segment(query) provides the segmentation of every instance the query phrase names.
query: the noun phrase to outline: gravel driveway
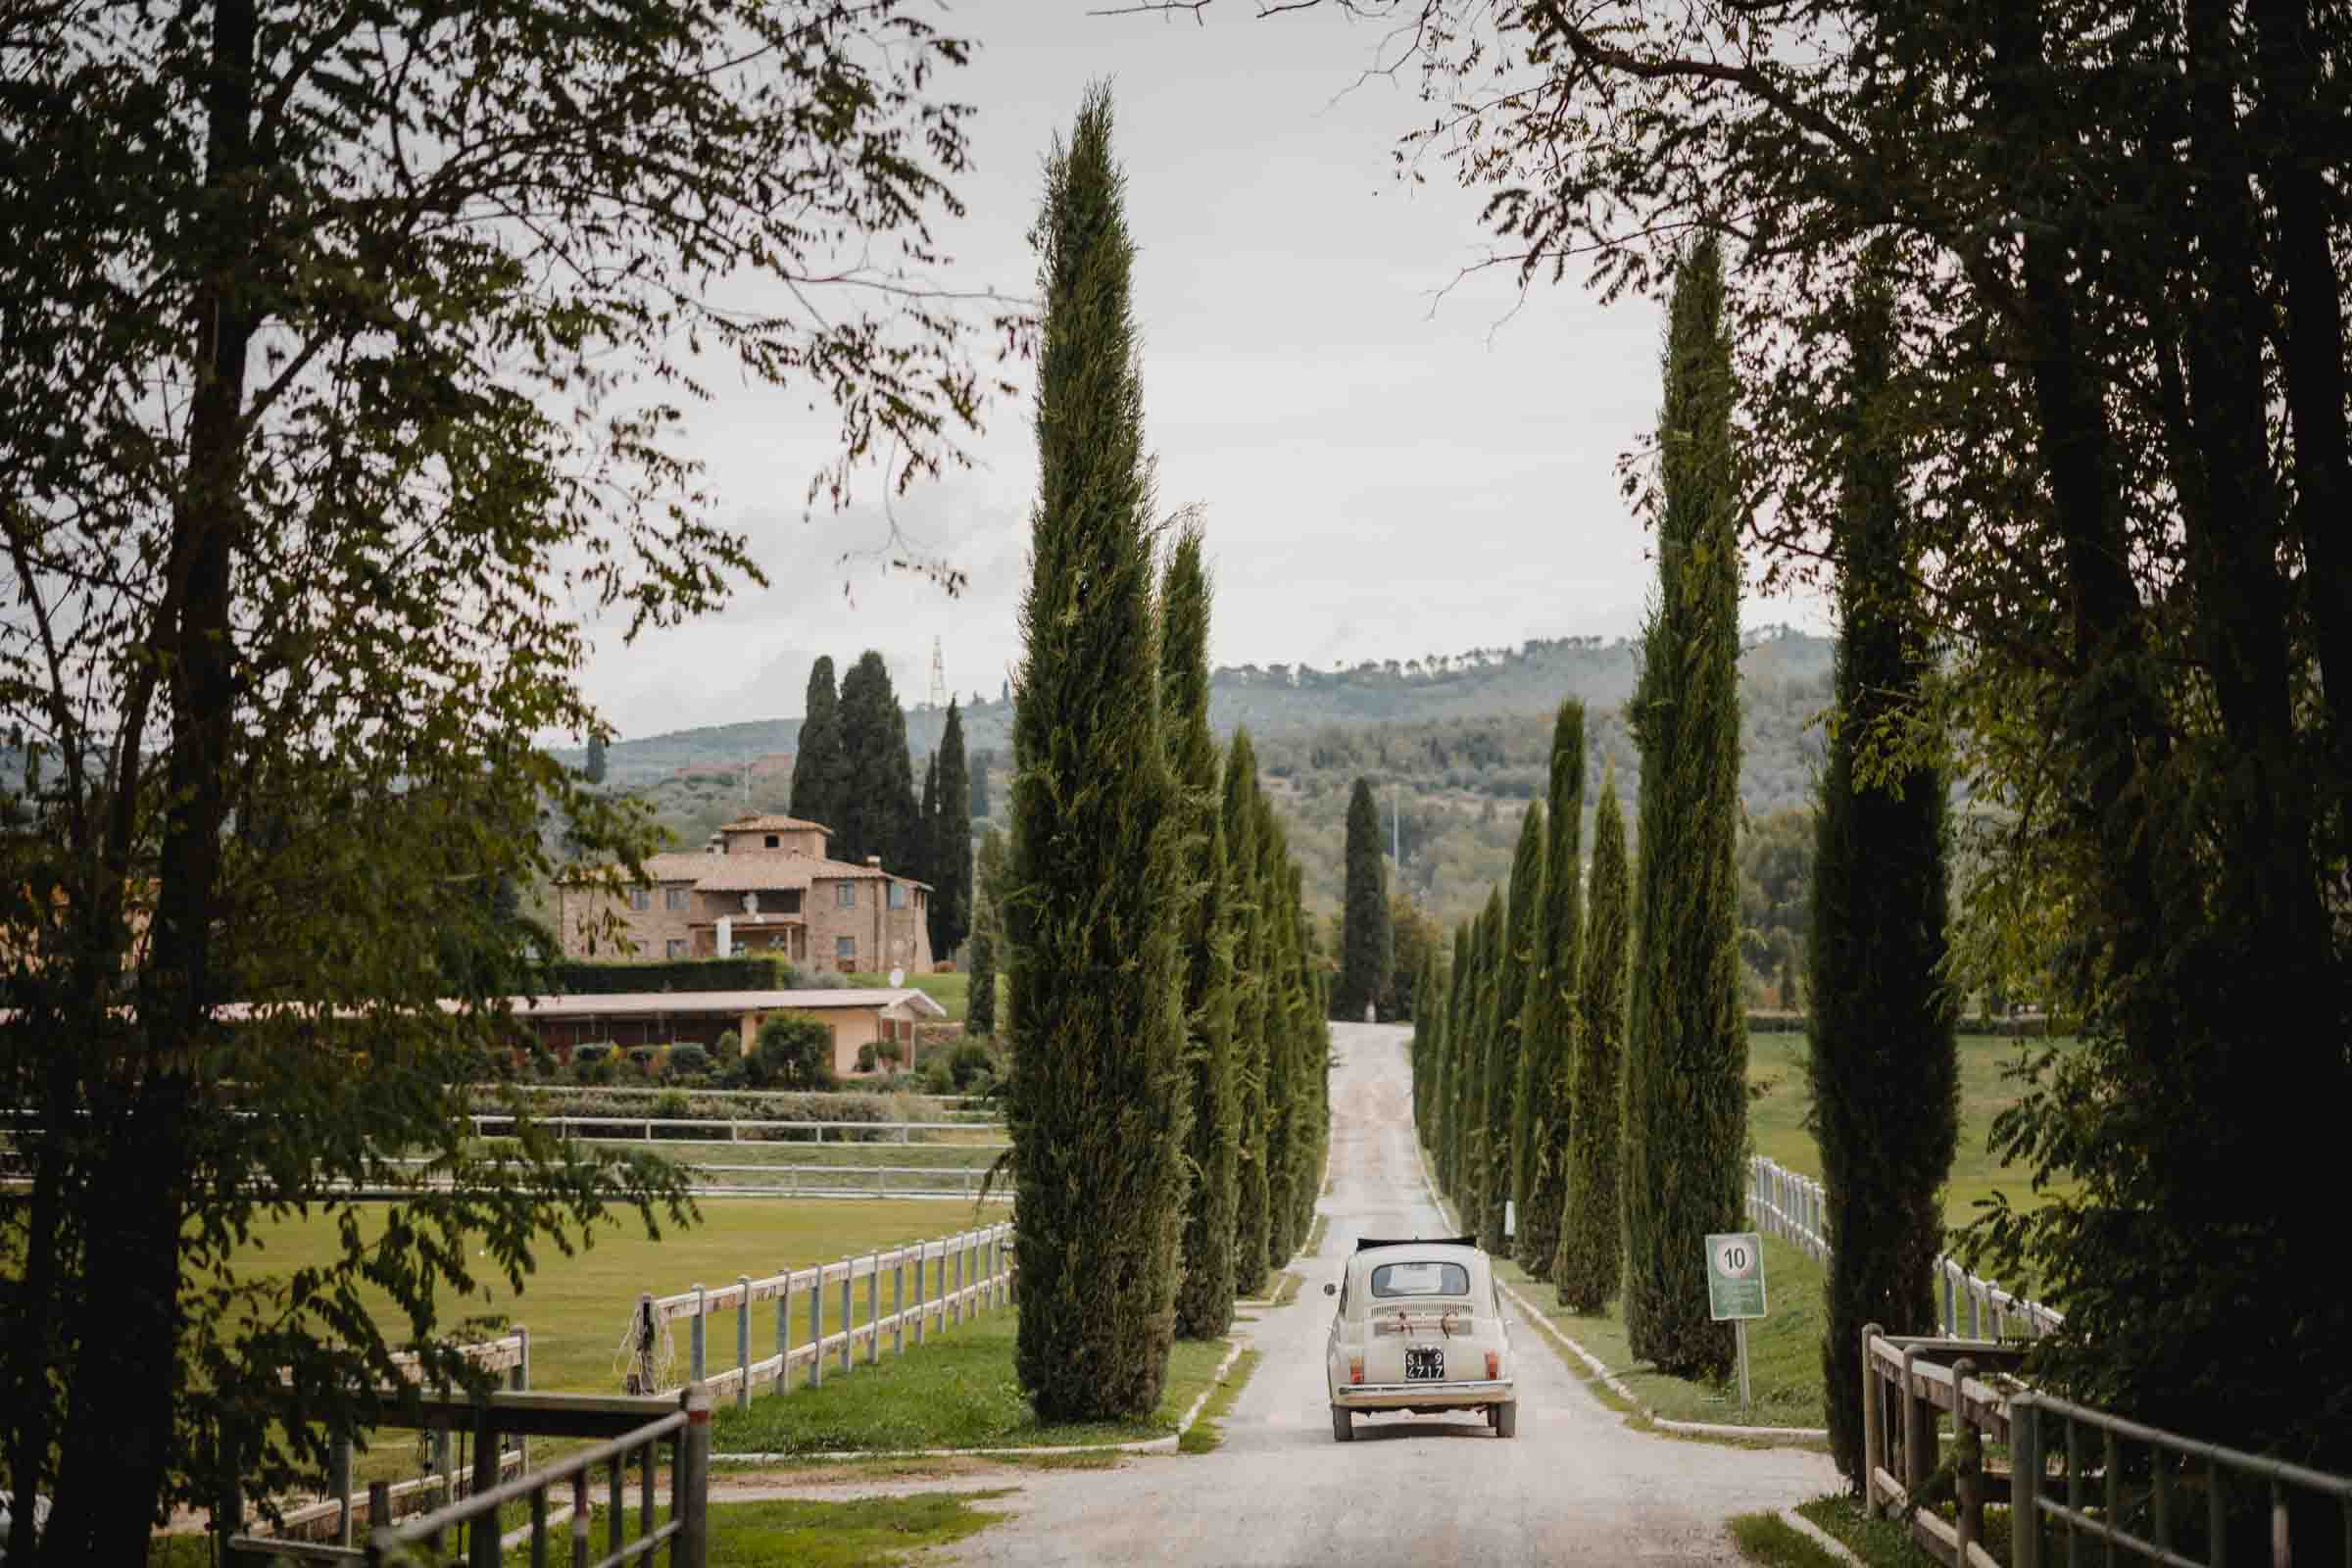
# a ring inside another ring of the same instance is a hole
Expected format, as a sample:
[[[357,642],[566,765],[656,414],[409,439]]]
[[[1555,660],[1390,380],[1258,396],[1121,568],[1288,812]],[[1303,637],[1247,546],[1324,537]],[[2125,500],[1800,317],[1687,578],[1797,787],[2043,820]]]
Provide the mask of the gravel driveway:
[[[949,1560],[972,1564],[1347,1565],[1350,1568],[1465,1564],[1715,1564],[1740,1562],[1723,1526],[1732,1513],[1797,1502],[1833,1489],[1835,1474],[1826,1456],[1795,1450],[1748,1450],[1637,1434],[1583,1390],[1535,1329],[1513,1318],[1520,1413],[1516,1440],[1494,1439],[1481,1417],[1359,1416],[1353,1445],[1337,1446],[1331,1435],[1321,1359],[1332,1304],[1320,1292],[1359,1234],[1445,1234],[1419,1174],[1411,1127],[1405,1028],[1335,1024],[1333,1185],[1321,1202],[1330,1224],[1320,1254],[1299,1266],[1306,1283],[1295,1302],[1244,1326],[1265,1357],[1225,1423],[1222,1447],[1207,1456],[1138,1456],[1112,1472],[1020,1474],[1021,1495],[992,1503],[1016,1515],[957,1547]]]

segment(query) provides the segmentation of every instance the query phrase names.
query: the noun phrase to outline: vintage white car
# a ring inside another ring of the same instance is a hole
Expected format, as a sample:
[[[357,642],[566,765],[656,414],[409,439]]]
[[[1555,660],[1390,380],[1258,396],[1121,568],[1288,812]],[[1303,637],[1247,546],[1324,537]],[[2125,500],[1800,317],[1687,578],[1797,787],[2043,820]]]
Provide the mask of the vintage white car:
[[[1327,1381],[1335,1441],[1351,1442],[1355,1413],[1387,1410],[1428,1414],[1481,1408],[1498,1438],[1514,1438],[1517,1410],[1507,1331],[1489,1258],[1470,1237],[1449,1239],[1359,1240],[1339,1284],[1324,1287],[1339,1298],[1327,1348]]]

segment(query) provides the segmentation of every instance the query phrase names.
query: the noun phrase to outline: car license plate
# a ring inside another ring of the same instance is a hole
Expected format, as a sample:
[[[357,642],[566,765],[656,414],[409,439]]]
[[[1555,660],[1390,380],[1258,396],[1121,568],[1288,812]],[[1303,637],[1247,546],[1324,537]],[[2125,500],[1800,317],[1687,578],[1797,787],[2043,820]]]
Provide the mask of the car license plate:
[[[1441,1347],[1407,1348],[1405,1354],[1405,1376],[1408,1381],[1441,1380],[1445,1377],[1445,1352]]]

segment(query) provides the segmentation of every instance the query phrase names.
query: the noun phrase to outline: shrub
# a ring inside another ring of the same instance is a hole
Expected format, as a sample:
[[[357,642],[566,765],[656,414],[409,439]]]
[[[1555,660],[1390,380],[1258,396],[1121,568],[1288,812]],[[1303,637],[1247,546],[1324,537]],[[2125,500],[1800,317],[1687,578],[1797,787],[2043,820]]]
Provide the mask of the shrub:
[[[934,1095],[949,1095],[957,1093],[950,1060],[946,1056],[934,1055],[924,1065],[917,1076],[924,1093]]]
[[[807,989],[851,989],[851,983],[845,975],[831,968],[821,967],[809,971],[800,979],[801,986]]]
[[[742,1056],[742,1044],[739,1034],[733,1030],[726,1030],[718,1036],[713,1053],[714,1058],[722,1067],[739,1061]]]
[[[870,1042],[861,1045],[858,1049],[857,1060],[858,1070],[862,1073],[870,1073],[876,1069],[878,1054],[876,1045]]]
[[[956,1093],[969,1091],[984,1080],[992,1084],[997,1075],[997,1063],[987,1047],[975,1041],[966,1041],[958,1044],[947,1056],[950,1078]]]
[[[755,1087],[824,1089],[832,1087],[832,1034],[829,1025],[805,1013],[781,1012],[766,1017],[759,1032],[756,1048],[746,1065]]]
[[[672,1120],[688,1118],[692,1112],[686,1094],[676,1090],[670,1090],[662,1094],[655,1103],[653,1114],[657,1118]]]
[[[709,1070],[710,1063],[710,1053],[701,1045],[689,1042],[672,1045],[667,1052],[666,1069],[671,1076],[680,1078],[700,1076]]]
[[[611,1043],[586,1043],[575,1047],[572,1054],[572,1061],[575,1066],[593,1064],[610,1056],[614,1048]]]

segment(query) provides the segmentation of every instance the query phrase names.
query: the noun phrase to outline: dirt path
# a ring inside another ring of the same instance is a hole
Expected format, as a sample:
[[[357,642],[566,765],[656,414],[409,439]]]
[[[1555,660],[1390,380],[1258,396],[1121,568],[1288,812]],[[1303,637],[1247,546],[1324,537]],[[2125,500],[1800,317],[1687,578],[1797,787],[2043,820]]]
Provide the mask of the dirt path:
[[[1344,1447],[1331,1439],[1321,1358],[1332,1303],[1320,1293],[1358,1234],[1444,1234],[1422,1182],[1412,1141],[1404,1029],[1385,1026],[1335,1025],[1333,1186],[1321,1203],[1331,1222],[1320,1255],[1304,1261],[1298,1299],[1245,1326],[1266,1357],[1227,1420],[1222,1447],[1207,1456],[1138,1456],[1112,1472],[1003,1472],[985,1484],[1019,1486],[1020,1495],[991,1503],[1016,1516],[958,1546],[947,1561],[1016,1568],[1131,1562],[1223,1568],[1229,1565],[1348,1565],[1738,1563],[1722,1523],[1730,1514],[1807,1499],[1836,1484],[1828,1458],[1804,1451],[1743,1450],[1638,1434],[1585,1392],[1530,1325],[1513,1321],[1520,1411],[1517,1439],[1495,1440],[1478,1416],[1358,1418],[1356,1442]],[[943,1483],[957,1491],[982,1481],[975,1475]]]

